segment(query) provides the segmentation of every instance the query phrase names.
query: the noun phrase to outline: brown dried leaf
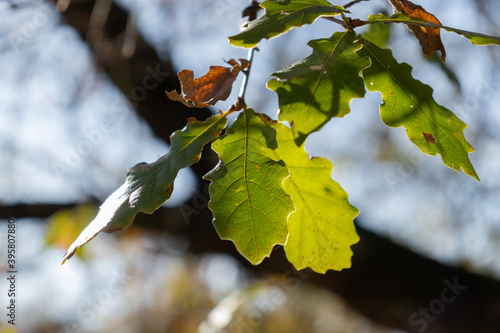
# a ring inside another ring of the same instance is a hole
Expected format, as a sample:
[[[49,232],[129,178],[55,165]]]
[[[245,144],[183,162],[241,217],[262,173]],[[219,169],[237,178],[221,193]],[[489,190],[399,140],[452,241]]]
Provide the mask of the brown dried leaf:
[[[419,41],[423,52],[426,56],[431,57],[433,52],[437,50],[441,51],[441,58],[444,63],[445,61],[446,53],[440,37],[440,29],[432,27],[422,27],[415,25],[408,24],[408,28],[412,31]],[[407,0],[389,0],[396,10],[397,11],[402,13],[407,16],[425,20],[425,21],[441,25],[441,22],[433,15],[429,13],[422,7]]]
[[[190,70],[184,70],[178,73],[181,86],[181,94],[178,94],[175,90],[170,92],[166,92],[168,98],[174,101],[179,101],[189,107],[203,108],[209,105],[213,105],[220,100],[226,100],[229,96],[231,92],[233,83],[236,79],[239,72],[246,69],[250,63],[245,59],[240,59],[240,65],[236,60],[232,59],[227,62],[233,67],[211,66],[208,72],[200,78],[194,79],[194,73]]]

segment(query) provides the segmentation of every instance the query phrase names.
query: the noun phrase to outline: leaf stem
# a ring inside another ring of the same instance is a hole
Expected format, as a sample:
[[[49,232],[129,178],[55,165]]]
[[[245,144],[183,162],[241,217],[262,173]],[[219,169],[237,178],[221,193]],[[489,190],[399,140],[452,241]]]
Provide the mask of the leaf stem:
[[[358,26],[365,25],[363,24],[358,24],[360,25],[356,24],[360,22],[365,22],[357,19],[353,20],[349,19],[351,18],[346,18],[342,13],[343,20],[340,20],[333,17],[323,17],[323,18],[331,21],[341,25],[346,29],[352,29]],[[368,0],[355,0],[343,6],[344,10],[360,2],[365,1],[370,1]],[[351,23],[354,22],[354,24]]]
[[[249,65],[244,69],[242,71],[244,75],[238,99],[223,115],[229,112],[231,113],[235,111],[241,110],[242,108],[246,108],[246,104],[244,100],[245,95],[248,84],[249,77],[253,58],[255,50],[259,50],[255,47],[248,50],[247,60]],[[246,8],[243,12],[243,17],[248,17],[248,22],[251,22],[257,18],[257,13],[261,8],[258,1],[252,1],[250,6]]]
[[[349,7],[353,6],[353,5],[363,1],[370,1],[368,0],[355,0],[353,1],[352,1],[344,6],[343,5],[344,9],[350,8]]]

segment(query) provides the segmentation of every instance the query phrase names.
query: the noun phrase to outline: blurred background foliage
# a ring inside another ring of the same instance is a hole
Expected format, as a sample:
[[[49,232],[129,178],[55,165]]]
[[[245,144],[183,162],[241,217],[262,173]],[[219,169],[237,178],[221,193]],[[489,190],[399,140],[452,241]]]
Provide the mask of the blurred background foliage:
[[[457,280],[468,289],[426,324],[425,332],[498,332],[500,325],[500,181],[499,50],[493,47],[473,47],[466,39],[441,32],[448,56],[446,64],[423,56],[417,41],[403,25],[372,25],[359,30],[374,43],[392,48],[396,59],[413,65],[413,75],[434,88],[436,101],[451,109],[469,125],[465,134],[477,151],[470,156],[482,180],[480,184],[443,167],[439,159],[425,156],[409,143],[403,129],[386,129],[378,116],[379,95],[373,93],[351,103],[352,112],[344,119],[334,119],[307,142],[309,154],[329,157],[335,166],[333,177],[348,191],[351,200],[362,212],[356,222],[361,241],[355,246],[352,269],[320,275],[307,271],[295,272],[279,247],[257,268],[248,264],[229,242],[219,240],[211,224],[211,214],[207,209],[207,183],[199,179],[217,163],[217,156],[207,148],[198,164],[180,174],[171,200],[153,215],[139,215],[133,225],[125,231],[97,237],[61,268],[60,264],[64,251],[93,217],[101,201],[123,182],[125,169],[143,161],[152,162],[167,151],[170,133],[184,126],[188,117],[207,118],[216,109],[190,110],[165,98],[164,90],[179,89],[175,73],[187,67],[200,76],[212,65],[223,65],[223,59],[246,57],[246,50],[232,48],[224,37],[237,33],[245,21],[240,14],[249,3],[245,0],[200,1],[154,0],[146,2],[131,0],[14,0],[0,2],[0,219],[16,218],[19,251],[18,314],[16,327],[2,324],[0,332],[399,332],[415,332],[422,327],[409,318],[441,297],[446,281]],[[256,55],[247,96],[247,105],[276,119],[277,96],[264,88],[269,74],[309,55],[308,39],[328,37],[340,27],[323,19],[313,25],[292,31],[281,38],[262,42]],[[498,35],[500,8],[493,0],[427,1],[415,1],[439,18],[444,25]],[[370,0],[351,7],[353,17],[365,18],[369,13],[392,12],[386,0]],[[236,99],[234,94],[219,106],[223,110]],[[6,261],[0,261],[2,272]]]

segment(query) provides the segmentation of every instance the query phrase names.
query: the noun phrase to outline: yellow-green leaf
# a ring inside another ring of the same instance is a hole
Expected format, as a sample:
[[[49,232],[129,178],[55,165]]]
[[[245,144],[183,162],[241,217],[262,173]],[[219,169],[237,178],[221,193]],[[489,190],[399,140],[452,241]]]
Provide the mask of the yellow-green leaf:
[[[276,130],[276,135],[278,147],[274,152],[278,158],[285,162],[290,175],[283,181],[283,189],[291,197],[296,210],[288,216],[288,239],[284,249],[288,259],[298,270],[308,267],[319,273],[324,273],[328,270],[342,270],[351,266],[352,251],[350,247],[358,242],[359,238],[356,233],[353,221],[360,211],[349,203],[347,194],[338,183],[331,179],[332,166],[331,162],[324,158],[309,158],[303,146],[299,147],[295,144],[291,130],[284,125],[273,121],[266,117],[262,116],[265,121]]]

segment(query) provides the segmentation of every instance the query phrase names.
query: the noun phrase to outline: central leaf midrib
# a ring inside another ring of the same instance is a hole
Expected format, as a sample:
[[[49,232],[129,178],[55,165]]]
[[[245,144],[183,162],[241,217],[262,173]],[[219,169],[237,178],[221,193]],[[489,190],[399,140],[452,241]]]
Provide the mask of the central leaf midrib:
[[[255,252],[257,251],[257,247],[255,234],[255,230],[254,219],[252,213],[249,190],[247,182],[248,182],[248,178],[247,174],[248,170],[247,162],[248,146],[249,142],[248,137],[249,139],[248,131],[249,125],[249,121],[246,110],[243,112],[244,120],[244,149],[243,156],[244,154],[243,166],[243,170],[244,184],[245,192],[247,199],[247,203],[249,214],[249,218],[251,226],[252,234],[252,238],[254,245]]]
[[[382,61],[370,50],[365,43],[361,43],[365,48],[386,72],[392,77],[393,81],[405,92],[408,97],[416,107],[422,111],[421,113],[426,117],[431,124],[435,124],[436,127],[448,140],[457,150],[460,150],[460,146],[455,143],[441,127],[445,127],[449,130],[451,130],[437,121],[433,121],[432,117],[421,107],[421,104],[426,105],[433,110],[435,109],[426,103],[419,100],[416,100],[413,96],[403,85],[392,73],[392,72],[388,70]],[[421,129],[425,127],[421,124],[421,120],[417,117],[418,122]],[[442,156],[446,153],[438,150],[437,154],[438,152]],[[396,65],[401,65],[400,63]],[[407,126],[401,125],[405,127]]]
[[[311,92],[307,106],[306,113],[308,115],[310,110],[311,102],[319,85],[321,81],[323,76],[326,75],[327,70],[327,66],[330,61],[332,57],[335,53],[341,42],[344,37],[346,36],[347,32],[345,32],[339,39],[332,49],[331,53],[327,56],[327,58],[324,63],[324,67],[320,70],[320,74]]]
[[[192,140],[190,141],[179,150],[176,152],[171,156],[170,155],[171,151],[169,151],[167,156],[164,162],[163,162],[155,169],[148,175],[146,176],[144,180],[135,186],[130,192],[131,193],[132,193],[144,184],[147,180],[154,175],[155,176],[156,176],[159,170],[163,168],[166,164],[172,160],[178,155],[182,152],[184,151],[198,139],[202,136],[210,129],[214,126],[218,125],[219,121],[226,118],[222,117],[216,121],[210,126],[208,127],[198,135],[194,136]]]

